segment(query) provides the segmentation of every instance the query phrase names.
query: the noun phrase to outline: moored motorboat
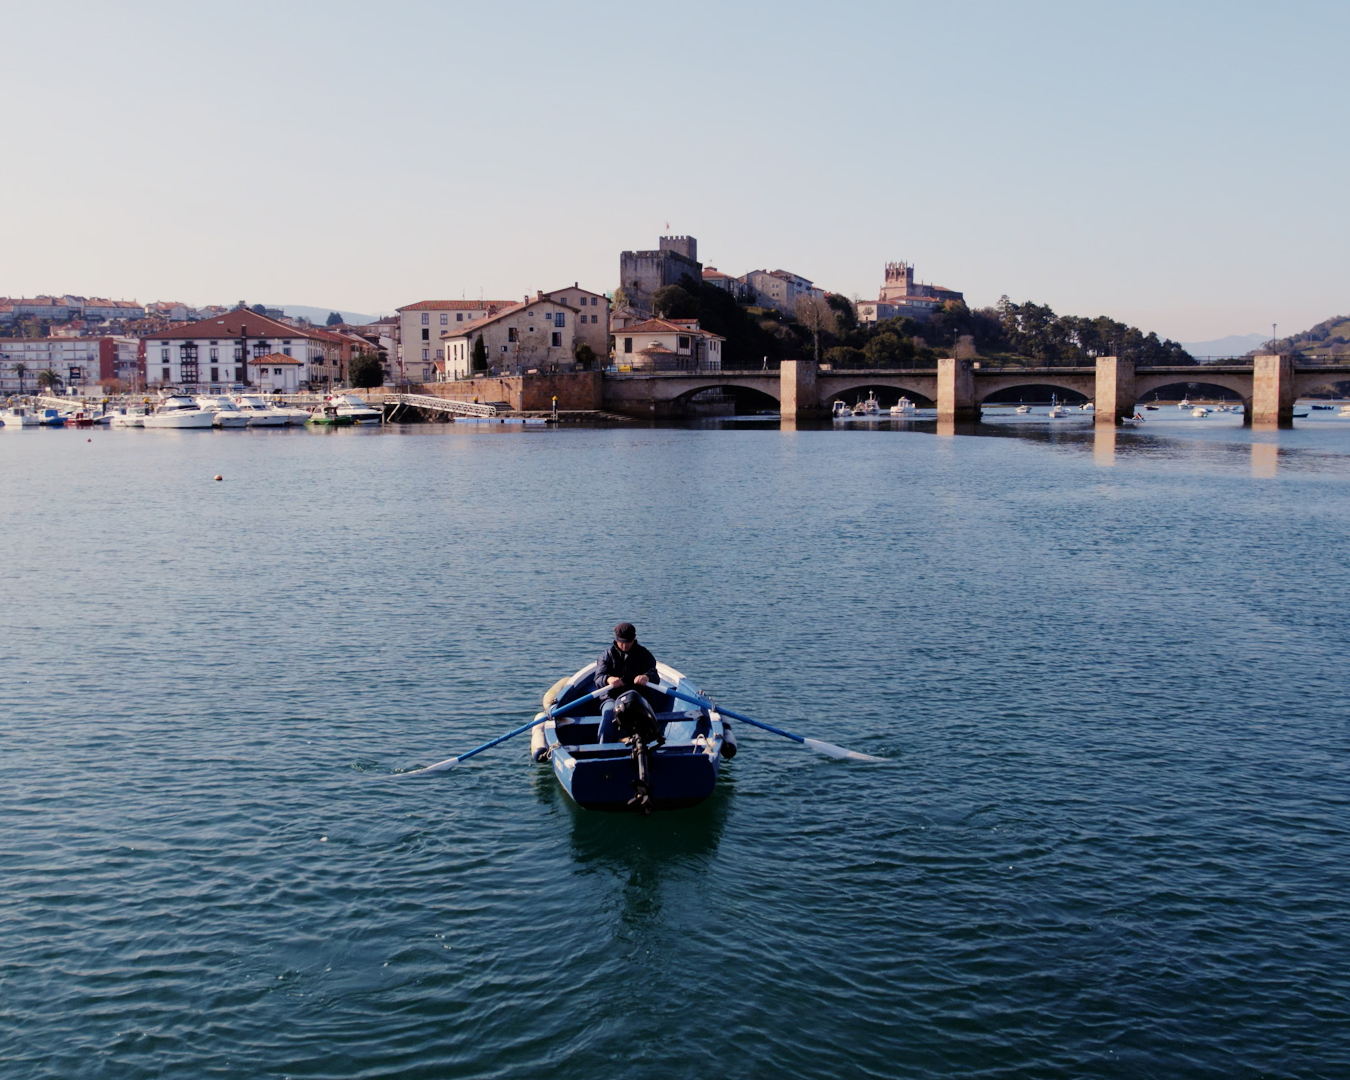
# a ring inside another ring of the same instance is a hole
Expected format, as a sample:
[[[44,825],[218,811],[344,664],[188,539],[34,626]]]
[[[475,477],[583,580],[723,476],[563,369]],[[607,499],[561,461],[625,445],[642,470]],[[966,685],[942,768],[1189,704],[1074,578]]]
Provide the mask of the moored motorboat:
[[[326,426],[353,426],[358,422],[350,416],[341,414],[335,406],[328,404],[311,415],[307,421],[309,425]]]
[[[115,427],[136,428],[143,428],[146,414],[143,409],[118,409],[111,417],[111,426]]]
[[[200,396],[195,399],[199,406],[213,413],[213,426],[220,428],[240,429],[248,427],[249,418],[234,401],[224,396],[211,397],[207,396]]]
[[[382,422],[383,418],[382,412],[370,405],[356,394],[336,394],[329,399],[329,403],[337,408],[338,415],[351,417],[357,424],[377,424]]]
[[[916,412],[916,407],[912,401],[906,397],[902,396],[896,404],[890,408],[889,412],[892,417],[901,416],[913,416]]]
[[[1205,418],[1209,416],[1211,411],[1208,407],[1198,406],[1191,409],[1191,416],[1198,418]]]
[[[285,426],[290,423],[290,416],[270,406],[260,395],[238,395],[234,400],[240,410],[246,414],[248,427],[276,427]]]
[[[656,664],[661,684],[622,693],[619,709],[628,708],[638,721],[629,723],[626,742],[598,744],[600,701],[590,700],[567,716],[551,717],[569,704],[594,692],[595,662],[553,685],[544,698],[545,712],[538,714],[532,740],[532,757],[537,761],[548,760],[560,785],[579,807],[600,810],[662,810],[693,806],[713,794],[722,760],[735,755],[735,741],[717,709],[689,703],[671,695],[674,690],[688,697],[703,699],[703,693],[679,671],[663,663]]]
[[[852,417],[852,409],[842,400],[835,400],[832,407],[832,417],[835,419],[846,419]]]
[[[1047,415],[1050,419],[1065,418],[1068,414],[1064,407],[1056,403],[1052,405]]]
[[[1029,415],[1032,411],[1032,406],[1024,403],[1018,405],[1014,411],[1020,415]]]
[[[879,404],[873,392],[868,398],[863,401],[858,402],[853,409],[854,416],[862,416],[879,415],[880,409]]]
[[[201,408],[192,397],[176,395],[167,397],[156,405],[154,412],[145,416],[142,426],[147,429],[210,429],[213,425],[214,412]]]

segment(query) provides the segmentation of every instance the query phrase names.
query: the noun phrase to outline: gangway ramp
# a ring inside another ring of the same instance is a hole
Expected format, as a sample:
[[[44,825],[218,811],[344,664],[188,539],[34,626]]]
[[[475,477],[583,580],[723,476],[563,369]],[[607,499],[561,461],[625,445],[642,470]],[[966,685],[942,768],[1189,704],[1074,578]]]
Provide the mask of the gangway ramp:
[[[385,400],[385,419],[391,421],[396,420],[399,413],[405,409],[415,409],[427,412],[446,414],[452,416],[483,417],[488,418],[498,416],[504,403],[487,403],[459,400],[430,395],[402,393],[389,395]]]

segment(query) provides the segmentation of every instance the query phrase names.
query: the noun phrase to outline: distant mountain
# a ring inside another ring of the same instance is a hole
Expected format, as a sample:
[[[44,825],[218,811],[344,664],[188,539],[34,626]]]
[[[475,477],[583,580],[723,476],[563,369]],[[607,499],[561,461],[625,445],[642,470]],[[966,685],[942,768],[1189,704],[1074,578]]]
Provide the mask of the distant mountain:
[[[1334,316],[1303,332],[1277,341],[1275,351],[1282,354],[1294,354],[1310,357],[1322,357],[1335,356],[1350,359],[1350,316]]]
[[[338,309],[288,304],[283,305],[265,304],[266,307],[281,307],[288,317],[303,317],[320,326],[324,326],[331,311],[338,310],[348,324],[357,325],[362,325],[375,321],[379,316],[370,315],[344,311]]]
[[[1242,335],[1230,335],[1223,338],[1198,342],[1182,343],[1185,350],[1198,359],[1206,357],[1236,357],[1245,355],[1251,350],[1263,347],[1269,339],[1266,335],[1255,333]]]

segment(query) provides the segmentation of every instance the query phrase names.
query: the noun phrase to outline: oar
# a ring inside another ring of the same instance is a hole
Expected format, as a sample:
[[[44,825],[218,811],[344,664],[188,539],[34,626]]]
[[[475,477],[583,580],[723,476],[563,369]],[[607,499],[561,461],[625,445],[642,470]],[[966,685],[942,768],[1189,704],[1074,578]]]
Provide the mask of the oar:
[[[885,759],[850,750],[824,741],[806,737],[786,731],[702,699],[677,690],[661,687],[662,692],[690,703],[701,706],[802,744],[811,749],[833,758],[877,762]]]
[[[468,759],[496,746],[548,720],[569,712],[583,704],[609,692],[611,688],[606,686],[574,700],[561,707],[555,709],[551,708],[532,721],[471,750],[465,753],[426,767],[399,774],[404,777],[443,772],[455,767]]]

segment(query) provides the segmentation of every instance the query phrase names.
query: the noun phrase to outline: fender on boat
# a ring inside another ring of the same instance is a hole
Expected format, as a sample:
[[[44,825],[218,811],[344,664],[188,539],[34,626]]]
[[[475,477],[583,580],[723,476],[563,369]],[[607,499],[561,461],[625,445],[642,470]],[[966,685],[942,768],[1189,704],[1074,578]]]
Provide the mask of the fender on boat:
[[[725,759],[729,760],[735,757],[738,751],[738,747],[730,723],[714,709],[711,714],[714,718],[720,721],[722,726],[722,741],[721,756]]]
[[[538,763],[546,760],[548,756],[548,748],[544,730],[545,724],[539,723],[531,730],[531,746],[530,753],[532,761]],[[545,714],[541,713],[535,717],[536,721]],[[559,689],[555,686],[554,690]]]

